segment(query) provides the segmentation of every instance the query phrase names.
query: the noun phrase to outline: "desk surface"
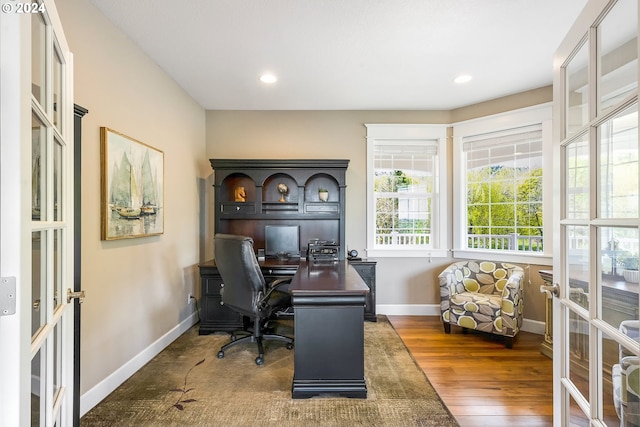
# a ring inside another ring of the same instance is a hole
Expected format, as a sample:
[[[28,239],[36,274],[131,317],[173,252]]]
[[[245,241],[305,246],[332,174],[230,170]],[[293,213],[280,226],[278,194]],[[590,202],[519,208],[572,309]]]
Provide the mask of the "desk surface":
[[[287,267],[297,267],[301,262],[299,258],[294,259],[283,260],[273,259],[267,259],[264,261],[258,261],[261,268]],[[213,259],[199,264],[199,267],[216,267],[215,260]]]
[[[340,261],[336,263],[318,264],[305,261],[301,261],[298,269],[291,282],[289,290],[294,297],[297,295],[318,294],[362,295],[369,292],[369,288],[356,270],[345,261]]]

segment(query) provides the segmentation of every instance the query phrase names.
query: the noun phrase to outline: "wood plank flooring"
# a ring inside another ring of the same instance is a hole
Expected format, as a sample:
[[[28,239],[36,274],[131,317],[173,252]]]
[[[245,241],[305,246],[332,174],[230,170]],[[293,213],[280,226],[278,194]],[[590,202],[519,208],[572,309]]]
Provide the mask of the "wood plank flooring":
[[[407,347],[461,427],[498,426],[547,427],[552,425],[552,361],[538,351],[543,336],[520,331],[511,350],[505,347],[503,338],[473,331],[463,334],[460,328],[452,327],[452,332],[448,335],[443,332],[442,324],[438,316],[387,316]]]

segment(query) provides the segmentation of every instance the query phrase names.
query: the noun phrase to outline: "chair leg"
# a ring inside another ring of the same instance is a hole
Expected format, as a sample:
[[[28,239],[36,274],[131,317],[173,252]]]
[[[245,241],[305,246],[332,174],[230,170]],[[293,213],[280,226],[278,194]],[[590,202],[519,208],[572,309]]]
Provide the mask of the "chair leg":
[[[293,348],[293,339],[282,335],[274,334],[262,334],[262,325],[259,319],[256,319],[254,323],[254,330],[253,334],[241,338],[237,338],[233,334],[230,342],[222,346],[217,355],[218,358],[224,358],[224,352],[231,347],[247,341],[256,342],[258,350],[258,355],[255,360],[256,365],[262,365],[264,362],[264,351],[263,340],[269,340],[278,341],[286,343],[286,348],[290,350]]]
[[[218,358],[223,358],[224,356],[224,351],[234,346],[247,341],[253,341],[255,337],[253,335],[249,335],[241,338],[237,338],[233,339],[229,342],[221,347],[221,348],[218,354]]]
[[[443,323],[444,331],[446,334],[450,334],[451,330],[451,326],[450,323]]]
[[[513,345],[514,337],[510,337],[508,336],[506,337],[505,338],[505,344],[506,348],[511,349],[513,348]]]
[[[272,340],[277,341],[284,342],[288,344],[292,344],[293,343],[293,339],[292,338],[276,334],[264,334],[266,335],[262,335],[263,340]]]

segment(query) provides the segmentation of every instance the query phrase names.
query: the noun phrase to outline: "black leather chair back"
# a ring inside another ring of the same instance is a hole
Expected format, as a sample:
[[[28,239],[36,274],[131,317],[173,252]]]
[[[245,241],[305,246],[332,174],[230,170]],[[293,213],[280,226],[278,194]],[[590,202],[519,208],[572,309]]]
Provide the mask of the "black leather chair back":
[[[222,302],[230,308],[246,316],[256,316],[261,309],[258,302],[266,290],[266,284],[255,255],[253,245],[253,239],[249,237],[224,234],[216,234],[214,238],[215,260],[217,268],[222,278],[224,285],[222,289]]]

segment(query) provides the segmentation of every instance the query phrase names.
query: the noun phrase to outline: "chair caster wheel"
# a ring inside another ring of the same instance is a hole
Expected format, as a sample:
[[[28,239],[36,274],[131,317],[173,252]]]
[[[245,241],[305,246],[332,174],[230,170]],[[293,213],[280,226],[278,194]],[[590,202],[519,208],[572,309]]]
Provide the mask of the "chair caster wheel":
[[[262,365],[264,363],[264,359],[260,356],[255,359],[256,366],[257,365]]]
[[[287,343],[286,346],[287,349],[289,350],[293,349],[293,344],[291,343]]]
[[[220,351],[217,353],[217,357],[220,359],[224,358],[224,351]]]

